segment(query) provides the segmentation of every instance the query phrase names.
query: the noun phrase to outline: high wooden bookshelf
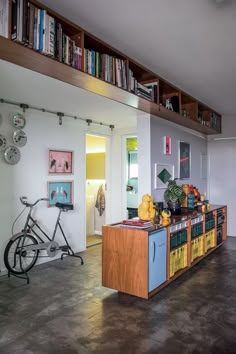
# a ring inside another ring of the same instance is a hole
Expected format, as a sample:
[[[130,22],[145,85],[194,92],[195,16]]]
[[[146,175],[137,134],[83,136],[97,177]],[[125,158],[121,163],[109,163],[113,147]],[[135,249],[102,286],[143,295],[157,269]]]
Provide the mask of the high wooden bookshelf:
[[[21,40],[11,40],[12,35],[12,0],[8,0],[9,12],[9,30],[8,39],[0,35],[0,59],[4,60],[34,71],[65,82],[124,104],[207,135],[221,133],[221,115],[165,80],[159,76],[101,40],[47,7],[43,6],[38,2],[34,0],[30,2],[37,10],[46,10],[45,14],[49,15],[54,19],[56,24],[60,24],[61,31],[70,44],[80,48],[82,56],[80,69],[74,67],[73,61],[65,63],[63,58],[59,60],[57,55],[53,56],[49,56],[42,52],[31,47]],[[166,109],[167,101],[174,102],[173,109]],[[151,85],[155,83],[155,99],[149,85]],[[28,0],[18,0],[25,4],[29,4]],[[23,24],[28,22],[23,19]],[[54,46],[58,45],[58,39]]]

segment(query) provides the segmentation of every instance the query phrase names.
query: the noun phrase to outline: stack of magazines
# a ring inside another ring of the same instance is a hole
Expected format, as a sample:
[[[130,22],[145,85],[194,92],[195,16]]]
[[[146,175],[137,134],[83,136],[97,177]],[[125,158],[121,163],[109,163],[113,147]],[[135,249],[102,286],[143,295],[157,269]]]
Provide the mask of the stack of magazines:
[[[124,220],[122,221],[121,226],[124,227],[131,227],[145,229],[143,228],[148,228],[154,225],[151,223],[153,222],[144,220],[137,218],[139,217],[135,217],[135,218]]]

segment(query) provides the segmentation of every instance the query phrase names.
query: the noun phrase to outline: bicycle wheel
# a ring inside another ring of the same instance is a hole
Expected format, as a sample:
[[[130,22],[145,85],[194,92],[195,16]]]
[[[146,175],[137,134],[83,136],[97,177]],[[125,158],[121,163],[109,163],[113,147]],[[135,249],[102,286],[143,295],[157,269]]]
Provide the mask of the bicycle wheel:
[[[30,234],[19,233],[19,234],[14,240],[10,240],[7,245],[4,252],[4,261],[5,265],[9,272],[16,274],[23,274],[29,271],[35,264],[37,260],[39,254],[39,250],[27,249],[27,247],[38,244],[38,241]]]

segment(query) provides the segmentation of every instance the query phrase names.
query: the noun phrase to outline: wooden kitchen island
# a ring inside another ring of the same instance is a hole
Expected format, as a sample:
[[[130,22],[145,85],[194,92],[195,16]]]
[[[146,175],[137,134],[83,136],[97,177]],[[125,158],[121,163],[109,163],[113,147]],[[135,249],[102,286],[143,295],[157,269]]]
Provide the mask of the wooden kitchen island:
[[[225,242],[227,235],[227,206],[216,205],[210,207],[210,209],[203,213],[196,210],[192,211],[183,210],[180,216],[172,216],[170,225],[166,227],[159,225],[153,225],[153,227],[145,229],[124,226],[120,223],[102,226],[102,285],[125,293],[147,299],[155,294],[208,255]]]

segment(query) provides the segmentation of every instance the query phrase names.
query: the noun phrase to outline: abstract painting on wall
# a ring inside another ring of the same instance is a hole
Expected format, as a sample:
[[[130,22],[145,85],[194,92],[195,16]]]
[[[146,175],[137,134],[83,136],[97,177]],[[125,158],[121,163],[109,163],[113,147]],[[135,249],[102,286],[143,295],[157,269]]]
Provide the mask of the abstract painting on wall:
[[[179,178],[182,179],[189,179],[190,177],[190,158],[191,160],[190,151],[190,144],[186,142],[180,141],[179,144]]]
[[[154,189],[166,188],[167,187],[167,183],[169,179],[174,179],[174,165],[166,164],[161,164],[155,163],[154,168]]]

